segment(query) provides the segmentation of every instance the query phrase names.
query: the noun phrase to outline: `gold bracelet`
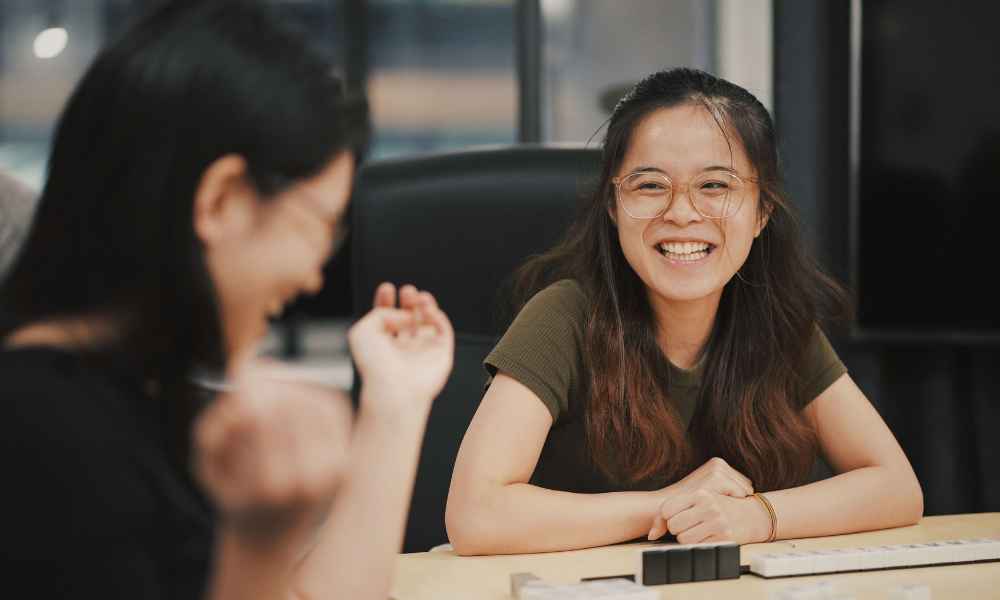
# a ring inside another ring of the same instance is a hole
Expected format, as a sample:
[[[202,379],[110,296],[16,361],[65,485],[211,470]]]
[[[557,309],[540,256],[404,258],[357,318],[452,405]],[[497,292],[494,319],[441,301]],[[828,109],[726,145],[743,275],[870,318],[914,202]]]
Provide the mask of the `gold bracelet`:
[[[770,528],[768,536],[765,542],[767,543],[775,541],[777,537],[777,521],[776,514],[769,500],[762,493],[754,493],[753,496],[755,498],[763,505],[769,516],[770,522]]]

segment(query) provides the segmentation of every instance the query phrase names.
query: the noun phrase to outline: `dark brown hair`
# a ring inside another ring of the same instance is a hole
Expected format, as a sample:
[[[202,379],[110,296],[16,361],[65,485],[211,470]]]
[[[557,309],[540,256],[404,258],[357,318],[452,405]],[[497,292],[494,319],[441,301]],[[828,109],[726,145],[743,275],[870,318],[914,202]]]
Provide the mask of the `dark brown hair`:
[[[843,290],[812,261],[801,242],[797,221],[782,188],[774,129],[768,112],[753,95],[738,86],[698,70],[673,69],[652,74],[637,84],[617,105],[607,126],[599,181],[563,241],[551,251],[528,262],[518,273],[514,301],[519,307],[536,292],[560,278],[574,278],[583,288],[589,303],[584,345],[585,387],[583,409],[589,451],[595,465],[607,476],[625,486],[655,487],[673,481],[711,456],[719,456],[752,480],[757,491],[794,486],[806,479],[816,454],[816,438],[797,404],[802,385],[796,368],[825,315],[845,316],[848,310]],[[761,210],[770,217],[735,278],[726,284],[710,336],[702,352],[703,372],[697,407],[688,432],[666,396],[671,372],[656,339],[657,326],[644,286],[623,255],[608,209],[615,204],[613,177],[619,169],[633,132],[644,117],[657,110],[685,104],[704,105],[733,147],[733,138],[743,148],[759,182]]]

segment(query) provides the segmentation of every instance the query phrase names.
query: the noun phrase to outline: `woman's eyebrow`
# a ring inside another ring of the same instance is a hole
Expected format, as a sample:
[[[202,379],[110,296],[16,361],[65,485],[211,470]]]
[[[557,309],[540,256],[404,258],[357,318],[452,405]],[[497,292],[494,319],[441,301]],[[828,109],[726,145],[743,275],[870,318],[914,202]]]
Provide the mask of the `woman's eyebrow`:
[[[735,174],[738,172],[731,167],[722,165],[711,165],[713,166],[706,167],[702,169],[702,172],[715,171],[723,171]]]
[[[723,165],[711,165],[706,167],[702,168],[700,172],[723,171],[735,174],[738,172],[731,167]],[[667,172],[658,167],[652,166],[640,166],[630,171],[630,174],[642,172],[655,172],[667,175]]]
[[[640,166],[630,171],[630,175],[631,174],[642,172],[654,172],[661,173],[665,175],[668,174],[664,170],[654,166]]]

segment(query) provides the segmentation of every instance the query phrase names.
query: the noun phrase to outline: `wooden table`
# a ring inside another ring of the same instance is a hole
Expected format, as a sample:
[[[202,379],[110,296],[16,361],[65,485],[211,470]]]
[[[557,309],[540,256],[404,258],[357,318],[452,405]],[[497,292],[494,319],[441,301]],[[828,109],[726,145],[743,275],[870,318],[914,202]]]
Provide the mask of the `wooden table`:
[[[635,573],[638,551],[655,545],[644,543],[618,545],[584,550],[539,554],[472,557],[460,557],[449,551],[403,554],[397,558],[392,596],[396,600],[509,600],[509,574],[519,572],[530,572],[551,583],[574,583],[580,578]],[[930,586],[934,600],[1000,598],[1000,562],[776,579],[767,580],[751,574],[732,580],[659,586],[662,598],[671,600],[694,599],[739,598],[768,600],[773,592],[787,587],[825,580],[833,583],[837,592],[853,594],[859,600],[886,600],[890,587],[905,583],[920,583]],[[927,517],[914,526],[856,534],[745,545],[741,549],[741,563],[748,564],[750,557],[760,553],[806,549],[827,549],[936,541],[951,539],[1000,536],[1000,512]]]

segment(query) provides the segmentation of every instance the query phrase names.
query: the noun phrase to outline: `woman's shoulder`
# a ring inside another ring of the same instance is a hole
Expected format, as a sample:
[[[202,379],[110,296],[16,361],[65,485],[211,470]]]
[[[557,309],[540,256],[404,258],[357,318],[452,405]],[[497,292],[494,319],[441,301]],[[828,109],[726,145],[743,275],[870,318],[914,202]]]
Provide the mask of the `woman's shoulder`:
[[[74,387],[91,378],[92,374],[88,368],[82,355],[72,350],[50,345],[24,345],[20,346],[0,348],[0,368],[6,388],[27,389],[34,393],[50,389],[63,388],[69,385]]]
[[[549,312],[555,311],[568,316],[577,317],[585,315],[588,299],[580,283],[574,279],[563,279],[553,283],[539,291],[525,304],[525,310],[530,307],[532,311]]]
[[[0,553],[0,560],[27,566],[58,556],[71,562],[40,589],[70,583],[82,589],[100,586],[99,578],[108,576],[108,560],[125,568],[127,585],[149,592],[162,562],[184,577],[184,570],[201,556],[202,547],[209,547],[206,525],[174,507],[194,505],[165,460],[154,421],[141,416],[147,398],[112,369],[104,369],[77,352],[50,347],[21,347],[0,350],[0,380],[5,382],[0,421],[0,465],[8,487],[4,500],[9,514],[17,515],[5,532],[5,540],[14,551]],[[178,555],[181,537],[192,557],[191,561]]]
[[[100,367],[87,357],[73,351],[50,347],[23,347],[0,350],[0,378],[4,383],[3,401],[0,405],[0,469],[11,479],[25,484],[22,490],[34,490],[34,494],[65,498],[72,496],[79,505],[95,512],[139,510],[150,503],[153,494],[148,472],[149,465],[162,463],[162,434],[155,420],[155,409],[137,386],[112,369]]]
[[[556,282],[539,291],[526,303],[491,353],[484,359],[484,364],[491,377],[501,370],[531,389],[547,407],[556,421],[567,411],[570,397],[574,394],[578,386],[586,309],[586,299],[582,287],[574,280],[565,279]]]
[[[799,403],[802,407],[809,403],[847,372],[847,368],[841,360],[820,325],[816,324],[813,329],[801,358],[798,370],[800,375],[801,388]]]
[[[4,383],[3,419],[0,419],[2,436],[8,440],[17,439],[26,447],[42,445],[56,453],[61,448],[74,452],[86,452],[92,449],[106,450],[122,443],[129,443],[144,427],[136,420],[134,391],[114,374],[97,368],[76,352],[51,346],[27,346],[0,349],[0,378]]]
[[[23,390],[33,393],[38,391],[56,387],[63,387],[66,383],[75,382],[80,379],[80,360],[72,351],[52,346],[33,345],[29,346],[3,347],[0,351],[0,374],[8,391],[19,393]]]

